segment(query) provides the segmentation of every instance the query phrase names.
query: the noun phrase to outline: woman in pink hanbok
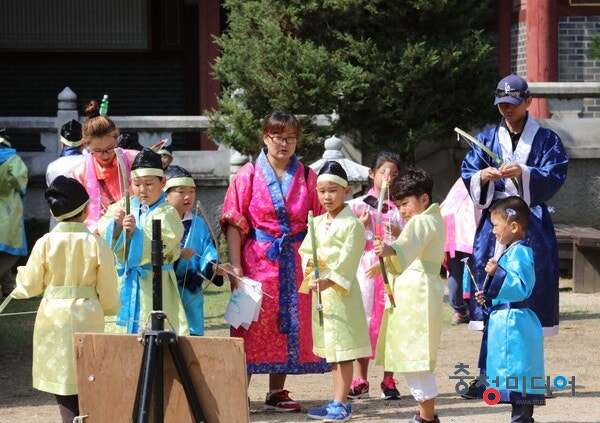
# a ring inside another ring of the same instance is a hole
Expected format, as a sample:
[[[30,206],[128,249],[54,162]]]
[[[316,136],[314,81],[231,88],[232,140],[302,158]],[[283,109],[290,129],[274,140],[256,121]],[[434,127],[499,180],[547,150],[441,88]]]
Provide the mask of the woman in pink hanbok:
[[[298,249],[306,233],[309,209],[316,215],[323,213],[316,191],[316,173],[300,163],[295,154],[296,145],[302,134],[301,125],[292,113],[276,109],[263,119],[261,131],[264,147],[255,162],[244,165],[231,182],[224,200],[221,228],[227,239],[230,262],[236,275],[248,277],[262,284],[263,297],[258,321],[251,324],[249,329],[231,327],[231,336],[244,338],[249,383],[252,374],[269,374],[269,391],[266,396],[265,408],[276,411],[300,411],[300,405],[289,397],[284,387],[287,374],[321,373],[332,370],[324,360],[314,355],[311,328],[311,296],[297,294],[304,277]]]

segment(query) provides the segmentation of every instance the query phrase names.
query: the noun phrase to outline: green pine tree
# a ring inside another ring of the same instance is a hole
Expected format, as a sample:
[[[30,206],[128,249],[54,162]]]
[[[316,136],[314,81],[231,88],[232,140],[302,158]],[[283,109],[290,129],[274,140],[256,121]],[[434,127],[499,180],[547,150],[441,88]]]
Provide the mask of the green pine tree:
[[[487,29],[492,8],[490,1],[474,0],[289,0],[279,1],[257,0],[224,0],[228,21],[226,32],[216,39],[222,53],[214,65],[214,75],[222,82],[223,88],[219,101],[219,111],[210,111],[211,125],[209,133],[213,138],[245,154],[255,154],[259,148],[259,119],[274,108],[284,108],[302,116],[305,134],[297,152],[307,160],[321,155],[323,137],[334,133],[351,135],[357,146],[367,151],[387,149],[410,155],[423,140],[448,140],[455,126],[469,128],[496,120],[491,93],[497,78],[492,35]],[[339,120],[324,128],[315,126],[312,118],[317,114],[330,114],[334,109],[339,113]]]

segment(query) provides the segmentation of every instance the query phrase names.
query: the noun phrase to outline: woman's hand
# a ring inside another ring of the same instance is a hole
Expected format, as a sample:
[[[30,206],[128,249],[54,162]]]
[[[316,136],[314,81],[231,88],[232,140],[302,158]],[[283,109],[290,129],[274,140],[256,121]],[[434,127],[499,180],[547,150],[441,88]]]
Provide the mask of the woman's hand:
[[[232,288],[237,288],[240,283],[239,278],[243,277],[244,275],[243,271],[241,267],[229,264],[228,277],[230,281]]]

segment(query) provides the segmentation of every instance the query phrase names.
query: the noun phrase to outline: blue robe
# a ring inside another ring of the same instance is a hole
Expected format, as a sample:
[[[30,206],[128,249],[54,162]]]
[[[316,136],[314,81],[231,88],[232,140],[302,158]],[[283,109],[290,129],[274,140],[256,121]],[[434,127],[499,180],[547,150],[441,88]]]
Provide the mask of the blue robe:
[[[112,248],[116,258],[116,266],[119,278],[118,283],[121,302],[121,308],[116,317],[107,317],[106,332],[111,332],[137,334],[149,320],[150,313],[155,309],[153,290],[154,283],[152,257],[153,220],[157,219],[161,221],[161,238],[163,249],[162,284],[162,309],[169,319],[164,328],[170,331],[171,327],[179,335],[189,335],[189,329],[182,302],[177,287],[173,263],[179,258],[181,240],[184,230],[180,217],[175,208],[166,202],[164,193],[162,193],[160,199],[150,206],[142,205],[136,197],[131,197],[131,212],[136,218],[136,227],[129,237],[126,261],[124,255],[125,231],[115,234],[116,225],[113,219],[116,209],[124,207],[124,198],[111,205],[99,221],[98,228],[100,233]]]
[[[523,241],[517,241],[510,246],[498,261],[498,267],[485,292],[488,304],[485,312],[490,314],[485,326],[480,360],[485,361],[484,369],[491,387],[496,388],[500,393],[500,402],[511,403],[529,401],[534,404],[544,404],[545,388],[543,336],[541,324],[535,313],[527,307],[527,303],[536,283],[532,249]]]
[[[468,152],[462,163],[462,177],[475,205],[483,211],[474,239],[473,254],[470,264],[477,282],[481,288],[485,279],[485,264],[494,255],[496,239],[492,231],[489,209],[496,200],[512,195],[519,195],[531,208],[530,222],[526,235],[533,250],[535,267],[536,284],[529,300],[529,307],[536,313],[542,324],[545,336],[558,333],[559,313],[559,295],[558,286],[559,276],[557,243],[554,228],[546,202],[552,198],[564,183],[567,175],[568,159],[561,141],[557,134],[550,130],[539,126],[535,120],[528,115],[526,123],[516,148],[513,153],[510,137],[506,128],[500,125],[486,130],[478,135],[477,139],[495,153],[506,163],[519,163],[524,172],[518,182],[519,188],[515,187],[511,180],[499,180],[480,188],[480,171],[490,166],[499,167],[493,160],[476,145]],[[475,287],[470,283],[470,328],[481,330],[483,318],[481,308],[474,298]]]
[[[195,214],[189,213],[184,217],[183,223],[185,229],[180,248],[190,248],[196,251],[197,255],[188,260],[181,258],[175,263],[175,270],[180,294],[190,329],[190,335],[204,336],[204,297],[202,283],[205,278],[210,280],[213,276],[213,263],[217,263],[218,255],[209,230],[204,220]],[[215,276],[212,282],[219,287],[223,284],[223,276]]]

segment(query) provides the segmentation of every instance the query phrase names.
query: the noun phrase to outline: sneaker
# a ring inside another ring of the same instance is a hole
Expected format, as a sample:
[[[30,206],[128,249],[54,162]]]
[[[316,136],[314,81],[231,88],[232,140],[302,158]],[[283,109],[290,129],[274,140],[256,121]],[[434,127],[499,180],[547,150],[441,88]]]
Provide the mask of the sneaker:
[[[390,376],[386,376],[381,383],[382,394],[381,395],[382,398],[388,400],[396,400],[400,399],[400,394],[396,387],[397,382],[394,378]]]
[[[327,413],[323,418],[323,422],[327,423],[346,422],[350,420],[351,416],[351,408],[349,407],[349,403],[343,404],[337,401],[333,401],[326,407]]]
[[[369,398],[369,382],[360,378],[353,378],[350,390],[348,394],[348,398],[352,399]]]
[[[301,410],[301,406],[295,401],[291,399],[288,395],[290,391],[284,390],[280,390],[272,393],[267,393],[265,403],[265,410],[271,410],[281,412],[298,412]]]
[[[478,379],[473,379],[469,384],[468,389],[466,393],[461,394],[461,397],[465,399],[477,399],[478,397],[478,388],[476,385],[478,381]]]
[[[335,402],[332,398],[326,405],[309,410],[307,414],[307,418],[318,420],[322,420],[326,417],[328,413],[328,408]],[[351,415],[351,405],[348,401],[345,406],[350,417]]]
[[[413,417],[412,419],[407,422],[410,423],[440,423],[440,421],[437,415],[434,415],[434,419],[433,421],[427,420],[425,420],[420,417],[420,414],[417,410],[417,412]]]
[[[455,313],[452,319],[451,324],[454,325],[464,324],[468,324],[470,320],[468,316],[469,315],[463,315],[457,312],[458,313]]]

